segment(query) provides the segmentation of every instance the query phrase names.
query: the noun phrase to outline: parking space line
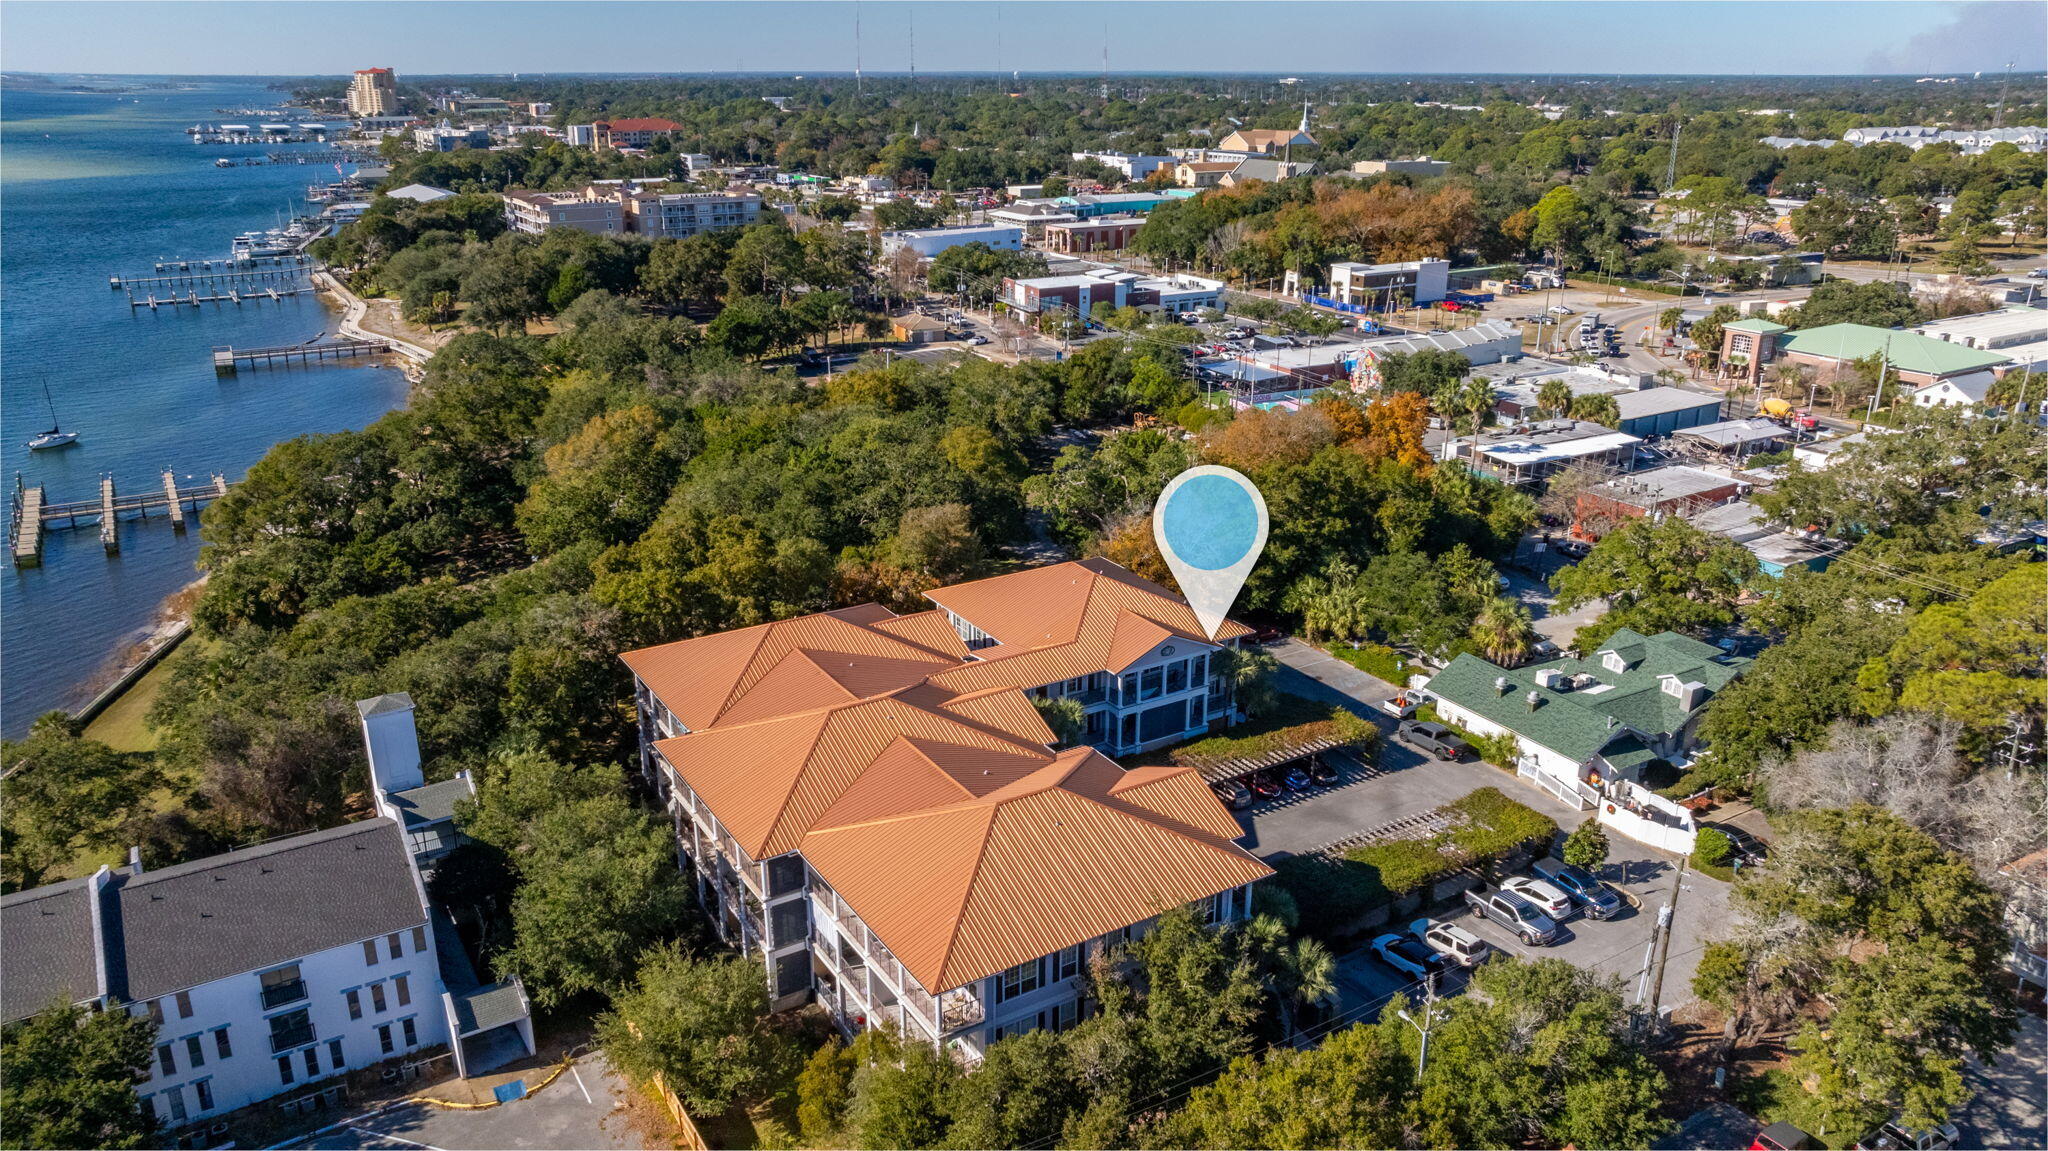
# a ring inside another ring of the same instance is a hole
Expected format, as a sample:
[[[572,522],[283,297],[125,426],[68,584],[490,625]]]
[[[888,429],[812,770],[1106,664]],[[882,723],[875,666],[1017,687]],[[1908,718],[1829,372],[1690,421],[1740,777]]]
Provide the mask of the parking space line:
[[[572,1063],[570,1066],[571,1073],[577,1083],[587,1102],[594,1106],[594,1101],[581,1078],[576,1066]]]
[[[350,1125],[347,1129],[367,1137],[392,1141],[428,1151],[442,1151],[442,1149],[429,1144],[415,1141],[391,1134]]]

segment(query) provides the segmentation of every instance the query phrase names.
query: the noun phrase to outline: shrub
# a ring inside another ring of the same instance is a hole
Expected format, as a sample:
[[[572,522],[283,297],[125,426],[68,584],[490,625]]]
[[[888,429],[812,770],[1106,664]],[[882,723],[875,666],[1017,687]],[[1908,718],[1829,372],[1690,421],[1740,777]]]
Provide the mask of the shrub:
[[[1353,649],[1346,645],[1331,645],[1330,653],[1340,659],[1375,677],[1399,687],[1406,687],[1411,667],[1398,651],[1384,645],[1368,643]]]
[[[1369,756],[1376,748],[1380,730],[1375,725],[1341,706],[1311,700],[1282,692],[1266,712],[1226,732],[1176,747],[1166,753],[1166,761],[1179,765],[1198,765],[1266,755],[1323,739],[1332,739],[1356,746],[1362,756]]]
[[[1590,869],[1604,862],[1610,849],[1609,841],[1603,827],[1594,819],[1589,818],[1568,836],[1563,846],[1563,859],[1567,864]]]
[[[1409,894],[1432,883],[1456,870],[1458,861],[1445,855],[1432,840],[1394,840],[1359,847],[1346,853],[1346,860],[1373,868],[1377,873],[1377,882],[1389,895],[1397,897]]]
[[[1507,797],[1497,788],[1482,788],[1446,805],[1444,810],[1465,815],[1465,822],[1449,832],[1452,842],[1472,860],[1500,857],[1525,844],[1546,843],[1556,834],[1557,826],[1549,817]]]
[[[1349,860],[1310,855],[1291,857],[1273,862],[1277,876],[1271,881],[1289,894],[1299,909],[1301,932],[1328,939],[1368,910],[1388,899],[1375,868]]]
[[[1698,831],[1694,848],[1691,854],[1691,862],[1698,867],[1719,867],[1726,865],[1733,846],[1727,836],[1718,830],[1707,828]]]

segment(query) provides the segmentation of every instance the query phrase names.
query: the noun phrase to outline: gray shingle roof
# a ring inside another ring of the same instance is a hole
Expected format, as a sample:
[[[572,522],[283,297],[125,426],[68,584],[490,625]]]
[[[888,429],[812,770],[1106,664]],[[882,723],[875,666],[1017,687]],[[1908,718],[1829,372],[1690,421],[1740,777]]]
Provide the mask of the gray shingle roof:
[[[465,1036],[516,1021],[528,1016],[527,1004],[518,983],[508,981],[453,996],[458,1035]]]
[[[428,824],[452,818],[456,802],[473,794],[467,778],[455,778],[442,782],[390,793],[389,798],[393,807],[403,816],[405,827],[409,830]]]
[[[59,1001],[73,1003],[95,998],[98,993],[92,908],[93,891],[91,878],[79,878],[8,895],[0,899],[0,993],[0,1022],[11,1022],[33,1014]]]
[[[1585,659],[1562,659],[1508,671],[1469,653],[1461,654],[1427,683],[1429,691],[1559,754],[1583,763],[1625,734],[1628,727],[1654,737],[1678,732],[1692,712],[1663,690],[1662,676],[1704,684],[1708,693],[1701,705],[1741,674],[1751,660],[1725,656],[1715,647],[1669,631],[1649,638],[1626,628],[1616,631],[1602,650],[1616,650],[1628,663],[1620,674],[1607,669],[1598,652]],[[1588,674],[1598,683],[1565,692],[1537,685],[1536,674],[1553,668],[1567,676]],[[1540,704],[1531,711],[1526,699],[1534,691]],[[1505,693],[1495,682],[1506,679]]]
[[[114,898],[119,910],[118,932],[109,930],[109,972],[122,974],[124,986],[111,989],[124,999],[145,1000],[243,972],[256,970],[369,938],[407,930],[426,921],[402,834],[394,822],[378,819],[301,835],[120,880]]]

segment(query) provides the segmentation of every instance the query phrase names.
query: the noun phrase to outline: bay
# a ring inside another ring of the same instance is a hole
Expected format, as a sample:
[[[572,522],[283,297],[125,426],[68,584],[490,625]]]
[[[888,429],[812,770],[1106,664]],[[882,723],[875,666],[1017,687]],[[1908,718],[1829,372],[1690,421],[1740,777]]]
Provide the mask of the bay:
[[[326,165],[278,164],[217,168],[215,158],[261,155],[264,146],[194,145],[182,129],[196,123],[247,122],[214,110],[274,108],[282,95],[254,78],[126,77],[78,80],[100,92],[11,87],[0,100],[0,476],[11,494],[17,473],[56,501],[96,498],[102,474],[112,474],[122,492],[155,491],[166,468],[194,484],[217,472],[236,480],[275,443],[298,435],[360,427],[406,401],[407,381],[396,367],[370,363],[214,374],[211,347],[297,343],[334,326],[338,313],[311,293],[280,302],[131,310],[107,276],[145,272],[159,259],[222,258],[236,233],[278,226],[279,218],[309,211],[304,187],[334,174]],[[79,706],[107,676],[111,659],[146,635],[162,601],[197,577],[198,526],[178,534],[161,518],[121,523],[119,556],[104,555],[95,529],[48,532],[43,565],[0,574],[0,731],[16,737],[43,711]],[[22,442],[51,423],[45,382],[62,426],[82,437],[72,448],[30,453]]]

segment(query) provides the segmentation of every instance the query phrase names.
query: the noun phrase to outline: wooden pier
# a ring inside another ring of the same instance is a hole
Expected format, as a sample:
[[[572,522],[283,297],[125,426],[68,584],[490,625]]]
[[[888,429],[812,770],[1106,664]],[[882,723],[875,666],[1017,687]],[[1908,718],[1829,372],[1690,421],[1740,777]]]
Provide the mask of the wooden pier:
[[[96,499],[51,503],[41,485],[28,486],[18,472],[11,502],[10,547],[12,562],[17,568],[40,566],[45,531],[63,530],[96,525],[104,549],[109,556],[119,553],[119,520],[130,517],[147,519],[160,512],[170,520],[175,531],[186,531],[185,514],[188,508],[195,514],[202,505],[225,495],[232,485],[217,473],[203,484],[180,487],[173,471],[162,473],[161,487],[145,494],[121,496],[112,477],[103,475]]]
[[[283,283],[302,277],[316,269],[296,262],[245,267],[223,264],[157,274],[109,275],[110,290],[162,287],[194,287],[201,285],[264,283]]]
[[[216,270],[243,270],[275,264],[312,264],[311,257],[300,253],[279,255],[251,256],[192,259],[170,259],[154,261],[153,266],[156,274],[185,273]]]
[[[294,345],[247,349],[237,349],[231,346],[216,346],[213,350],[213,362],[217,374],[233,375],[243,366],[249,367],[306,364],[330,360],[342,360],[387,354],[394,350],[390,344],[380,341],[343,339]]]
[[[201,296],[195,290],[182,295],[173,295],[160,298],[152,294],[138,299],[132,291],[127,295],[131,308],[148,308],[153,311],[163,307],[199,306],[210,303],[231,303],[239,305],[246,302],[277,301],[314,291],[310,286],[301,286],[232,288],[224,293]]]

